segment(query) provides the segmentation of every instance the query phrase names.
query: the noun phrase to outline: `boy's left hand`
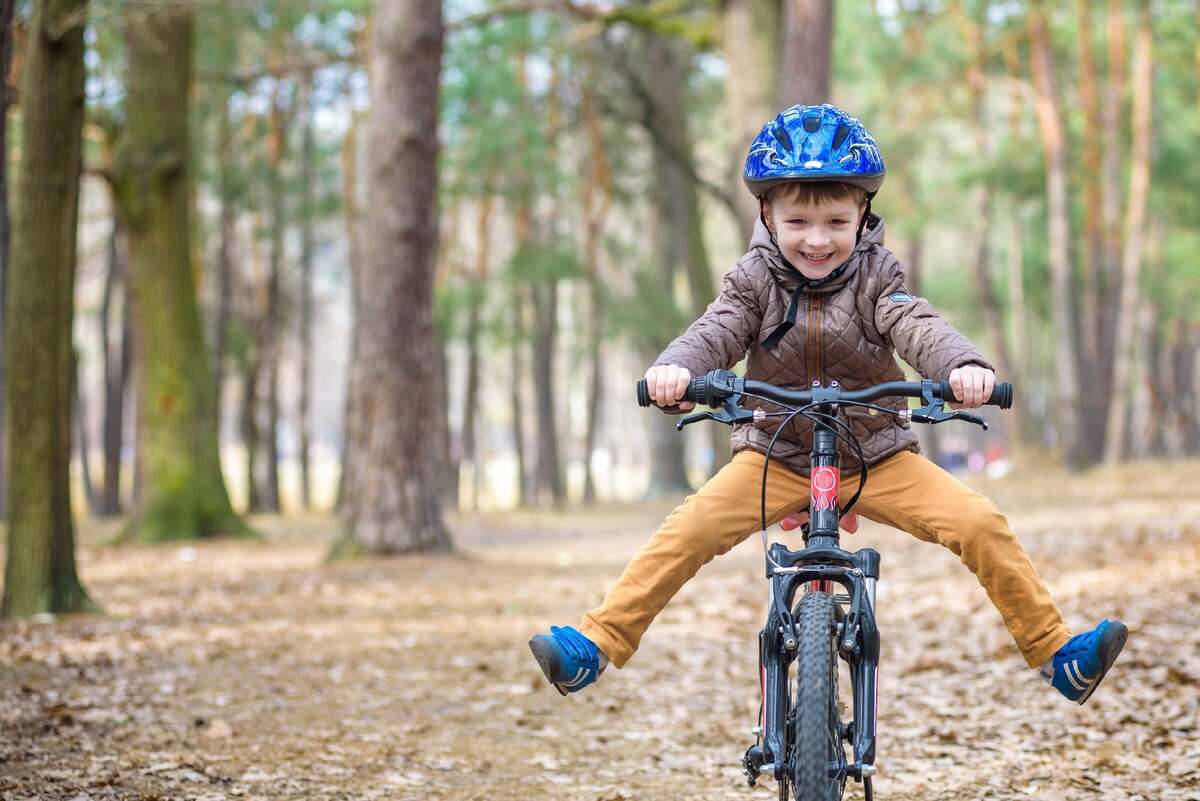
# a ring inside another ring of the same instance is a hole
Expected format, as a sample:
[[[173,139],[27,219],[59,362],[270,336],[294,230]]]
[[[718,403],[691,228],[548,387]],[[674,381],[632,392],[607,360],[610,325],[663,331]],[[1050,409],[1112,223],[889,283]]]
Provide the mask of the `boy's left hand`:
[[[995,373],[991,370],[978,366],[968,365],[953,370],[949,375],[948,380],[959,402],[955,404],[948,404],[952,409],[965,408],[978,408],[990,398],[995,382]]]

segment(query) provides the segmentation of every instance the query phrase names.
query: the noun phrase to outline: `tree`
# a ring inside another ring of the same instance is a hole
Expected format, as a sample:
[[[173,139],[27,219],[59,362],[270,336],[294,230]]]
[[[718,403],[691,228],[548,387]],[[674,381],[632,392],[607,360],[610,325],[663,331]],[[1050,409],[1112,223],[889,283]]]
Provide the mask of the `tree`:
[[[827,102],[830,98],[831,52],[833,37],[833,0],[783,0],[783,38],[779,90],[779,104],[782,109],[798,103],[809,104]]]
[[[6,76],[0,82],[0,152],[7,156],[0,160],[0,344],[5,339],[5,311],[10,253],[10,224],[8,207],[7,142],[7,114],[10,103],[8,79],[12,55],[14,0],[0,0],[0,76]],[[5,348],[0,345],[0,520],[6,516],[7,485],[6,471],[7,463],[7,435],[5,407],[6,365]]]
[[[443,31],[439,0],[389,0],[376,6],[369,48],[372,111],[367,152],[367,252],[360,279],[357,302],[351,382],[357,385],[347,412],[347,460],[353,462],[353,486],[344,486],[340,514],[343,530],[332,556],[448,549],[451,543],[442,516],[438,471],[446,461],[437,451],[441,438],[430,434],[444,429],[437,419],[446,410],[435,402],[437,345],[434,329],[432,289],[436,260],[437,118]]]
[[[138,436],[143,484],[132,527],[142,541],[174,540],[250,533],[230,505],[218,458],[215,388],[201,329],[191,254],[189,100],[194,9],[185,4],[147,7],[126,27],[127,53],[125,127],[118,142],[111,179],[122,226],[128,235],[130,289],[135,317],[139,386]]]
[[[85,0],[43,0],[34,6],[21,94],[23,113],[21,169],[17,189],[19,214],[13,228],[12,281],[8,301],[5,345],[11,372],[7,387],[10,430],[21,433],[9,455],[9,536],[1,617],[14,617],[95,609],[77,578],[69,486],[72,388],[74,361],[71,338],[83,114]]]

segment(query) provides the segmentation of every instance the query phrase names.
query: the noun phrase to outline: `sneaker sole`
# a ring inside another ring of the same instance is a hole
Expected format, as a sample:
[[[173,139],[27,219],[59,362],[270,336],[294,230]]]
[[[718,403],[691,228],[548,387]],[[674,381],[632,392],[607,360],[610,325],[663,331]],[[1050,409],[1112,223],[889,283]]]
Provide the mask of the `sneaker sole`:
[[[546,644],[547,635],[536,635],[527,642],[534,656],[547,681],[563,696],[569,695],[566,690],[553,680],[552,671],[557,661],[552,647]]]
[[[1075,702],[1080,705],[1084,704],[1099,686],[1109,670],[1120,654],[1126,642],[1128,635],[1127,627],[1123,623],[1112,622],[1101,637],[1098,649],[1102,660],[1102,669],[1099,676],[1083,695]]]

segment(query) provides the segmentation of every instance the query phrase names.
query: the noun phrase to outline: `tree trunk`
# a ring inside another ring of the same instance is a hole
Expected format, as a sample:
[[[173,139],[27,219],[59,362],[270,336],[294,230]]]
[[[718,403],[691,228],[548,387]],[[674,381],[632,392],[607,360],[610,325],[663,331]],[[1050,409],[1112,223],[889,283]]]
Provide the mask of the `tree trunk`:
[[[356,451],[355,486],[340,511],[343,533],[333,555],[348,555],[361,550],[375,554],[449,549],[450,541],[442,516],[438,469],[445,461],[437,452],[436,433],[444,429],[436,418],[446,413],[435,401],[437,343],[433,325],[432,292],[436,260],[437,119],[440,63],[443,40],[441,7],[437,0],[395,0],[376,6],[370,42],[371,116],[369,139],[367,259],[363,267],[359,307],[355,327],[367,333],[357,338],[360,386],[353,409],[355,437],[346,446]]]
[[[779,108],[786,108],[796,104],[814,104],[828,102],[830,98],[831,52],[833,38],[834,0],[783,0],[783,30],[782,59],[779,84]]]
[[[260,435],[257,416],[258,406],[258,391],[261,369],[261,359],[257,343],[251,342],[243,364],[240,426],[245,454],[245,473],[246,511],[251,512],[260,512],[263,507],[257,468],[257,463]]]
[[[728,71],[726,92],[732,153],[731,191],[736,207],[744,241],[749,242],[760,212],[758,202],[747,190],[743,181],[744,166],[749,146],[766,122],[778,111],[776,104],[779,93],[780,36],[782,9],[780,0],[727,0],[724,6],[724,53]]]
[[[217,305],[213,354],[216,422],[220,431],[220,412],[225,380],[225,368],[232,303],[233,281],[233,251],[236,228],[235,176],[233,127],[227,98],[220,105],[220,112],[217,147],[218,169],[219,221],[216,273],[217,285]]]
[[[84,56],[85,0],[42,0],[33,6],[21,92],[23,120],[17,204],[21,211],[13,230],[12,273],[7,304],[8,327],[4,342],[11,371],[6,389],[9,430],[18,433],[9,454],[9,508],[5,578],[0,617],[17,617],[94,609],[76,574],[69,483],[73,354],[71,337],[84,95]]]
[[[1149,0],[1140,0],[1134,52],[1132,135],[1130,182],[1126,215],[1120,287],[1120,303],[1114,326],[1117,330],[1113,365],[1112,396],[1109,404],[1105,438],[1104,463],[1113,465],[1123,457],[1125,447],[1132,351],[1138,304],[1138,292],[1151,164],[1153,65],[1153,44]]]
[[[193,11],[189,5],[151,8],[127,27],[126,129],[114,159],[114,190],[123,228],[128,234],[133,311],[138,317],[136,344],[140,351],[140,454],[144,460],[142,497],[134,516],[133,529],[143,542],[250,533],[231,508],[219,462],[213,378],[202,334],[189,243],[190,180],[189,98],[192,68]]]
[[[269,122],[267,154],[270,242],[266,308],[262,329],[262,365],[266,394],[266,425],[263,433],[265,449],[264,457],[266,472],[262,498],[262,511],[277,514],[281,511],[279,484],[279,372],[281,360],[282,340],[281,278],[284,244],[285,215],[282,167],[286,148],[288,121],[280,96],[281,80],[277,76]]]
[[[536,482],[539,504],[544,503],[547,495],[555,507],[562,507],[566,500],[562,469],[558,446],[557,399],[554,362],[558,333],[558,279],[548,278],[531,285],[535,326],[534,359],[534,381],[537,416],[537,461]]]
[[[1083,109],[1084,124],[1081,131],[1082,146],[1084,237],[1080,245],[1085,277],[1081,301],[1081,354],[1085,374],[1096,375],[1099,369],[1101,331],[1108,326],[1107,314],[1101,313],[1108,308],[1106,275],[1102,267],[1101,215],[1103,206],[1101,191],[1102,180],[1100,138],[1102,126],[1097,75],[1091,32],[1094,0],[1076,0],[1076,14],[1078,21],[1078,73],[1079,95]],[[1088,393],[1088,398],[1102,396],[1102,393]]]
[[[467,355],[467,385],[463,400],[462,421],[462,458],[472,464],[471,509],[478,510],[484,485],[484,455],[477,432],[479,397],[481,377],[480,353],[481,347],[482,312],[485,301],[490,251],[490,221],[493,202],[489,195],[481,199],[477,230],[477,239],[479,247],[475,262],[475,270],[468,276],[470,296],[466,337]]]
[[[1056,337],[1055,358],[1060,434],[1064,457],[1069,468],[1078,468],[1086,461],[1079,414],[1079,371],[1072,303],[1074,291],[1069,252],[1069,212],[1067,190],[1065,139],[1056,87],[1055,68],[1042,3],[1038,1],[1030,14],[1031,65],[1036,92],[1035,109],[1042,142],[1047,179],[1047,195],[1049,222],[1049,259],[1051,278],[1051,299]]]
[[[103,362],[105,400],[103,430],[104,476],[99,513],[103,517],[115,516],[121,512],[120,495],[121,451],[123,446],[124,400],[128,387],[131,342],[127,282],[123,275],[119,223],[114,219],[113,231],[109,247],[109,263],[100,317],[101,343]],[[119,301],[120,342],[115,354],[112,338],[114,300]]]
[[[6,306],[10,253],[10,224],[8,208],[8,182],[7,113],[10,103],[8,79],[12,59],[14,0],[0,0],[0,76],[4,76],[0,81],[0,154],[5,154],[5,158],[0,158],[0,519],[6,519],[7,499],[7,446],[8,442],[6,419],[6,349],[3,345],[6,335]]]
[[[304,122],[301,158],[301,266],[300,339],[301,346],[299,402],[299,452],[301,503],[305,509],[311,508],[310,444],[311,440],[310,389],[312,377],[313,345],[312,335],[313,321],[313,287],[314,237],[313,222],[315,214],[314,193],[315,131],[313,96],[313,72],[309,71],[305,76],[303,91]]]
[[[977,238],[971,273],[979,301],[990,350],[1002,380],[1016,380],[1004,335],[1000,303],[992,284],[992,254],[989,237],[993,226],[994,193],[990,184],[985,180],[978,190]],[[970,94],[975,143],[978,157],[985,160],[992,156],[994,149],[989,126],[985,117],[985,77],[984,70],[986,54],[981,25],[968,20],[965,24],[965,36],[968,52],[972,54],[967,70],[967,82]]]
[[[525,446],[524,415],[524,402],[521,389],[525,382],[526,375],[523,354],[526,331],[525,317],[526,295],[525,288],[515,283],[512,289],[513,308],[512,327],[511,375],[512,379],[510,400],[513,428],[513,435],[516,465],[517,496],[521,506],[532,506],[535,502],[534,482],[528,476]],[[518,233],[518,241],[522,234]]]
[[[71,409],[74,432],[76,436],[76,451],[79,465],[80,477],[86,505],[89,515],[98,516],[100,509],[100,499],[96,492],[92,477],[90,461],[90,445],[87,433],[86,416],[86,404],[83,389],[80,381],[78,352],[73,350],[72,359]]]
[[[350,278],[352,315],[355,321],[361,316],[361,289],[363,262],[361,227],[359,223],[358,146],[360,117],[352,112],[350,123],[342,146],[341,159],[343,217],[347,241],[347,268]],[[345,505],[355,503],[351,496],[358,483],[356,466],[353,459],[356,453],[347,448],[346,444],[359,438],[356,419],[350,412],[359,405],[360,368],[357,355],[360,349],[359,338],[365,333],[355,324],[352,330],[347,376],[347,386],[342,438],[341,471],[335,508],[339,513]]]

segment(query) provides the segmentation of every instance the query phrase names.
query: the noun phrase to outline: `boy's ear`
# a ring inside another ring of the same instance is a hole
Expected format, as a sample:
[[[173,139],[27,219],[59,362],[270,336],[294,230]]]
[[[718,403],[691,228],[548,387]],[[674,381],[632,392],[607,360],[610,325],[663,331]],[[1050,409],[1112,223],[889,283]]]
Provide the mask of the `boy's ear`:
[[[768,202],[760,198],[760,211],[765,224],[769,232],[772,236],[776,235],[776,231],[771,206]]]

